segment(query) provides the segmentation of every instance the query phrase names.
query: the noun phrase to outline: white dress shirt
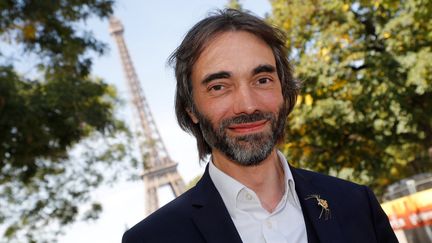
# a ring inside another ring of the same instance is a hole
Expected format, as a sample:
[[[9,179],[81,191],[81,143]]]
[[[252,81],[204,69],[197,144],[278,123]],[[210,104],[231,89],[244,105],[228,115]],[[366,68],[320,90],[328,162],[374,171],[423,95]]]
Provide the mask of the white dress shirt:
[[[255,192],[220,170],[211,161],[209,167],[209,173],[211,178],[222,198],[227,209],[241,238],[244,243],[307,243],[307,237],[305,224],[301,208],[297,194],[295,191],[295,184],[290,169],[286,160],[282,153],[278,151],[278,156],[284,172],[285,182],[285,188],[283,197],[271,214],[261,205],[260,201]]]

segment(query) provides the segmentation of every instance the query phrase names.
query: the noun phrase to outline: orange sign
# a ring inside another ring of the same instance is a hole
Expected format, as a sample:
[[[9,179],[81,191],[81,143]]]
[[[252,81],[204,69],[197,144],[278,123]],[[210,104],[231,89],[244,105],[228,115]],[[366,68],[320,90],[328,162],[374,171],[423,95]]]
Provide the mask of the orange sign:
[[[381,205],[384,210],[388,216],[392,227],[395,230],[406,229],[410,229],[426,225],[432,224],[432,188],[427,190],[421,191],[413,194],[384,203]]]

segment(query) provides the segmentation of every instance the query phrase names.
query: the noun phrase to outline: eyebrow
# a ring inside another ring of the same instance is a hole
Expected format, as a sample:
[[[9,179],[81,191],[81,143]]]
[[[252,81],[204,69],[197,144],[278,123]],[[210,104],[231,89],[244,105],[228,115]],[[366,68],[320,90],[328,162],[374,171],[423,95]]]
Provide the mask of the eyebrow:
[[[225,71],[221,71],[219,72],[213,73],[206,75],[204,79],[203,79],[201,83],[204,84],[206,84],[214,80],[218,79],[222,79],[231,77],[231,72]]]
[[[230,78],[232,76],[231,72],[225,71],[218,71],[220,72],[213,73],[206,75],[204,79],[200,82],[203,84],[207,84],[213,80]],[[252,70],[252,75],[254,75],[265,72],[268,73],[274,73],[276,70],[277,69],[273,66],[269,64],[263,64],[258,66]]]
[[[252,74],[254,75],[264,72],[270,73],[274,73],[276,70],[277,69],[273,66],[268,64],[263,64],[258,66],[252,70]]]

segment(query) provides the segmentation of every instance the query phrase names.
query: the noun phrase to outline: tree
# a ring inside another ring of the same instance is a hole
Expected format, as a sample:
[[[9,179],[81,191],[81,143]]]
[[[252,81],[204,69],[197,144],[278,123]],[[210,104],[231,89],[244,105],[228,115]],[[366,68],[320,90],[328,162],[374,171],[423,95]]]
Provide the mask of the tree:
[[[0,35],[4,48],[0,55],[0,228],[4,230],[4,238],[10,240],[34,242],[52,242],[63,226],[75,221],[81,216],[88,219],[96,218],[101,209],[101,205],[92,201],[89,192],[103,182],[115,180],[118,171],[114,162],[123,160],[129,151],[124,141],[128,138],[127,131],[121,122],[114,117],[114,109],[118,102],[114,89],[101,80],[91,76],[92,52],[101,55],[106,49],[105,45],[96,40],[90,32],[81,29],[89,17],[107,18],[112,12],[113,1],[108,0],[52,1],[19,1],[7,0],[0,2]],[[24,75],[17,66],[23,63],[32,71]],[[20,56],[8,56],[7,48],[20,51]],[[86,212],[80,212],[79,206],[85,204],[90,209]]]
[[[286,31],[288,38],[287,44],[295,70],[296,78],[302,81],[304,87],[293,112],[288,118],[286,142],[283,149],[289,160],[298,166],[342,177],[370,185],[379,195],[391,183],[407,176],[432,170],[432,87],[432,19],[432,2],[420,0],[397,1],[389,0],[366,1],[318,0],[275,0],[271,2],[273,9],[269,21]]]
[[[225,6],[226,8],[230,8],[240,10],[242,10],[242,6],[239,0],[229,0]]]

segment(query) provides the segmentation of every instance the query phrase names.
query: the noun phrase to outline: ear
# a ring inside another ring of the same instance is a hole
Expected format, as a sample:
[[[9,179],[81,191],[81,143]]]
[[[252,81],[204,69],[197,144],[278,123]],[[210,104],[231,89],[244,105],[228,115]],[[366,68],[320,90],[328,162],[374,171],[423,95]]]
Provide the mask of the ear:
[[[196,116],[191,110],[192,109],[187,108],[186,111],[193,122],[193,123],[198,124],[199,122],[198,118]]]

